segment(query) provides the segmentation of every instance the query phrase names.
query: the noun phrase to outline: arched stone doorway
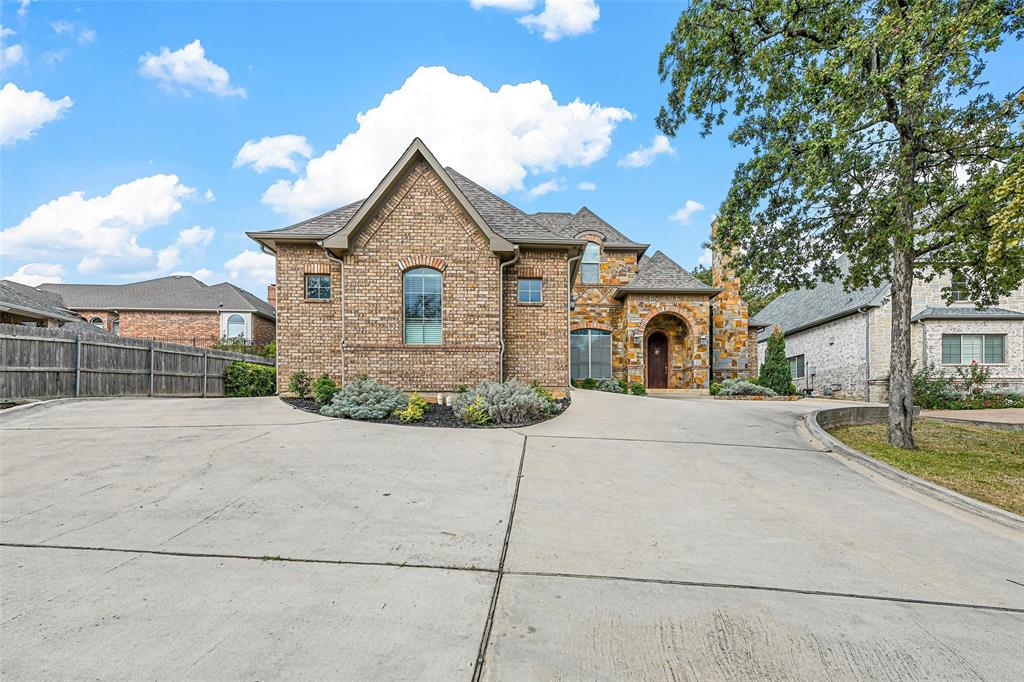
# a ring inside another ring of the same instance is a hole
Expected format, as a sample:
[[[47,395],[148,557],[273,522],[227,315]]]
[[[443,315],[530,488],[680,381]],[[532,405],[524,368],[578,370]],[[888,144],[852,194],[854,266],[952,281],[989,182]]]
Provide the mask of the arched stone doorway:
[[[670,312],[655,314],[647,321],[644,331],[644,381],[649,388],[688,389],[701,387],[693,385],[693,363],[692,336],[687,322],[679,316]]]

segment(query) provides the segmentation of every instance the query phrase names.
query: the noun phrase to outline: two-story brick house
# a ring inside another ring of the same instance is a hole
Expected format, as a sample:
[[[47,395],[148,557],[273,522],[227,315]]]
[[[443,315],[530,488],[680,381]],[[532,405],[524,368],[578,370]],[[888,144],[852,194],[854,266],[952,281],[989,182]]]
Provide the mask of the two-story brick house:
[[[756,371],[745,305],[738,296],[739,283],[717,258],[715,286],[706,286],[661,252],[645,257],[648,245],[634,242],[585,207],[574,213],[525,213],[450,168],[444,168],[417,138],[367,198],[282,229],[247,233],[276,258],[279,386],[285,386],[293,372],[328,373],[343,383],[361,373],[407,390],[444,391],[484,379],[536,381],[553,388],[565,387],[572,379],[613,377],[666,388],[706,390],[714,363],[716,379]]]

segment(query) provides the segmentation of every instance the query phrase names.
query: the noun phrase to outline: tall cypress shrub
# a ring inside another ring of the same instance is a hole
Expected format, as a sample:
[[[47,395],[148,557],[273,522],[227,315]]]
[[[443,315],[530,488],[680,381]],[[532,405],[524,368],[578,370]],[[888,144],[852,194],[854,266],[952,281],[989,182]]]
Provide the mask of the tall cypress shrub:
[[[792,378],[789,363],[786,357],[785,342],[780,326],[776,325],[772,334],[768,341],[764,363],[761,367],[759,381],[760,385],[771,389],[780,395],[789,395],[792,391]]]

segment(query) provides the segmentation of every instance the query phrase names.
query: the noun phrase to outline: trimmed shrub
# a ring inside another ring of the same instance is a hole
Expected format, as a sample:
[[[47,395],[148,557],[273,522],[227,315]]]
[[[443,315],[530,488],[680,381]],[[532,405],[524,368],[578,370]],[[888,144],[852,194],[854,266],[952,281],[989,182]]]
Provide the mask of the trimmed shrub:
[[[559,406],[552,393],[547,389],[539,384],[536,380],[531,383],[531,387],[534,391],[546,404],[546,413],[551,414],[558,410]]]
[[[729,396],[758,396],[773,397],[779,394],[773,390],[744,380],[730,379],[726,379],[721,385],[716,395]]]
[[[521,424],[549,414],[549,403],[531,387],[515,379],[502,383],[498,383],[485,380],[463,393],[456,395],[453,407],[456,415],[469,423],[481,424],[480,410],[485,410],[493,424]]]
[[[765,360],[761,368],[758,384],[770,390],[779,395],[790,395],[793,382],[789,363],[786,357],[785,342],[784,337],[779,326],[777,325],[767,343]],[[791,392],[795,394],[795,386]]]
[[[639,382],[635,382],[629,386],[629,390],[633,395],[642,396],[647,394],[646,388],[643,383]]]
[[[597,390],[606,392],[617,393],[624,393],[625,391],[624,387],[618,381],[611,379],[602,379],[596,386]]]
[[[490,424],[492,420],[489,413],[486,402],[483,397],[478,395],[473,400],[465,406],[460,414],[461,418],[467,423],[481,426],[485,426]]]
[[[230,364],[224,371],[224,388],[226,397],[249,397],[274,395],[276,387],[276,368],[273,366],[237,361]]]
[[[709,387],[709,391],[710,395],[714,396],[719,394],[723,384],[716,382],[712,382]]]
[[[577,383],[580,388],[590,390],[596,390],[598,383],[595,379],[589,377]]]
[[[398,418],[401,423],[413,423],[423,421],[427,406],[426,401],[414,393],[409,397],[407,406],[403,409],[396,410],[394,413]]]
[[[618,383],[623,393],[628,393],[629,391],[629,383],[623,380],[619,380]]]
[[[325,373],[316,379],[312,386],[313,395],[316,401],[321,407],[329,403],[338,389],[338,384],[327,374]]]
[[[311,385],[311,377],[305,372],[300,370],[292,375],[289,381],[288,387],[290,392],[296,395],[300,398],[304,398],[309,394]]]
[[[361,420],[379,420],[407,406],[409,400],[399,389],[386,386],[364,376],[358,378],[336,391],[330,403],[321,408],[320,413],[325,416],[334,417],[344,417]]]

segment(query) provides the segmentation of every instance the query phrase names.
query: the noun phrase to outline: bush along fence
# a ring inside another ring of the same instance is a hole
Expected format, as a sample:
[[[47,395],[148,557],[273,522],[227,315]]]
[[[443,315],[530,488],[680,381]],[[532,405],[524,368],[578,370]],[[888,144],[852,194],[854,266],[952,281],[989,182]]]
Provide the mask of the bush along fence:
[[[190,397],[225,396],[224,372],[236,360],[273,367],[274,360],[252,355],[116,336],[99,332],[43,328],[0,324],[0,402],[69,397],[168,396]]]

